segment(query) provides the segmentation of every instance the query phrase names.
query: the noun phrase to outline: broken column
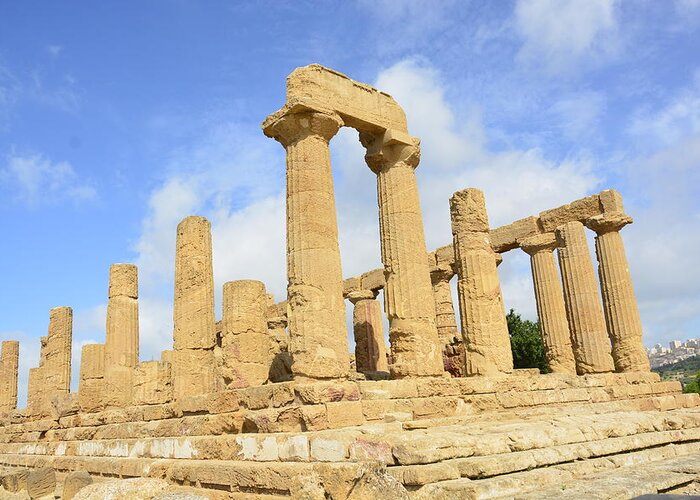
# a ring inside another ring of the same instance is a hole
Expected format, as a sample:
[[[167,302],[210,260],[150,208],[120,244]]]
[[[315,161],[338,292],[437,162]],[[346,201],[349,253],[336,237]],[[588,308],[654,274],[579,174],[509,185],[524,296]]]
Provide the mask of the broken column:
[[[484,195],[480,190],[470,188],[457,192],[451,197],[450,202],[455,259],[458,277],[458,293],[466,361],[466,375],[490,375],[512,372],[513,368],[512,354],[505,312],[496,265],[496,256],[491,245],[489,235],[489,225]]]
[[[455,273],[450,265],[442,265],[441,266],[432,268],[430,273],[436,310],[436,324],[439,338],[442,346],[450,345],[456,338],[460,336],[456,322],[456,318],[452,298],[452,294],[450,282]]]
[[[300,104],[288,106],[269,117],[263,125],[265,134],[281,143],[286,148],[287,220],[288,324],[294,376],[299,379],[330,379],[347,377],[350,368],[341,265],[329,143],[343,123],[337,113],[316,111]]]
[[[19,349],[19,342],[10,340],[3,341],[0,353],[0,412],[5,411],[10,411],[16,409],[17,403],[17,392]]]
[[[110,268],[106,327],[106,342],[104,346],[104,403],[108,406],[124,407],[131,403],[133,370],[138,362],[139,350],[138,281],[137,268],[134,264],[113,264]]]
[[[403,132],[388,130],[379,135],[360,133],[360,140],[367,149],[365,159],[369,167],[377,176],[381,251],[386,283],[384,290],[385,309],[389,322],[389,335],[393,362],[390,368],[392,376],[397,377],[442,375],[443,371],[442,348],[435,323],[436,315],[425,241],[423,224],[415,172],[420,158],[419,140]]]
[[[191,216],[181,221],[177,228],[175,279],[174,322],[174,350],[172,354],[173,384],[174,394],[176,398],[213,392],[216,387],[214,348],[216,340],[211,232],[209,221],[203,217]]]
[[[349,293],[348,298],[353,305],[353,328],[355,343],[355,349],[356,371],[360,373],[379,372],[385,372],[389,371],[380,304],[376,299],[376,292],[369,290],[357,290]]]
[[[539,321],[547,363],[551,371],[557,373],[576,373],[576,369],[561,283],[553,252],[557,245],[555,236],[551,232],[533,236],[520,241],[520,246],[531,258],[531,267]]]
[[[586,225],[596,233],[596,252],[599,265],[598,269],[602,294],[604,312],[612,348],[612,355],[617,372],[638,371],[650,371],[650,365],[642,340],[642,326],[622,238],[619,232],[624,226],[632,222],[632,218],[622,213],[606,213],[588,219]]]
[[[589,373],[609,372],[614,370],[613,360],[610,353],[610,346],[592,262],[583,225],[576,220],[557,227],[556,232],[560,268],[563,286],[563,290],[577,373],[581,375]]]
[[[264,283],[251,280],[239,280],[225,283],[223,290],[223,307],[221,340],[222,356],[221,373],[228,388],[239,388],[262,385],[269,380],[269,374],[273,359],[272,340],[268,331],[267,317],[268,299]]]
[[[105,358],[105,344],[87,344],[82,347],[81,353],[80,376],[78,396],[78,400],[81,411],[90,412],[98,411],[103,408],[104,404],[103,398],[104,390]]]

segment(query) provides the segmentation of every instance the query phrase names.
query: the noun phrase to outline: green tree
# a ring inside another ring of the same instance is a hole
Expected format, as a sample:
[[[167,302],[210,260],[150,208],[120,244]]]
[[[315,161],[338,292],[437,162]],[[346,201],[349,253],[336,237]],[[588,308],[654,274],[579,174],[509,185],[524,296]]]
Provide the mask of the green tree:
[[[549,372],[544,353],[544,349],[540,332],[539,322],[533,322],[528,320],[524,320],[512,308],[506,317],[510,338],[514,364],[514,368],[538,368],[543,373]]]
[[[700,393],[700,370],[696,374],[696,375],[694,380],[688,383],[684,384],[683,389],[683,393]]]

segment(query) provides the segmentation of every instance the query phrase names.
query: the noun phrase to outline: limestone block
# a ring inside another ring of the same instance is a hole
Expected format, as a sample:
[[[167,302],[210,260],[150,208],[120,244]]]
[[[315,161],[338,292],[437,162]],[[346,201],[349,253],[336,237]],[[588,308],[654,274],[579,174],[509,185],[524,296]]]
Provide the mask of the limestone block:
[[[173,393],[171,369],[170,362],[156,361],[139,362],[134,371],[133,386],[133,404],[139,405],[165,404],[173,399]]]
[[[454,249],[452,244],[445,246],[441,247],[435,250],[436,260],[436,264],[439,266],[447,265],[450,266],[454,266],[455,259],[454,258]]]
[[[490,231],[490,236],[491,244],[495,252],[499,253],[507,251],[518,247],[518,240],[520,240],[541,233],[538,217],[531,216],[516,221],[510,224],[496,228]]]
[[[39,498],[48,495],[52,495],[56,488],[56,476],[54,470],[51,468],[46,467],[44,468],[35,469],[30,471],[27,477],[27,492],[32,499]]]
[[[436,266],[431,269],[431,279],[436,310],[436,324],[441,344],[444,350],[446,346],[453,342],[457,337],[461,337],[457,327],[456,320],[452,298],[452,293],[450,281],[454,274],[451,266],[443,264],[443,265]]]
[[[190,216],[180,222],[177,229],[174,316],[174,350],[187,349],[208,349],[213,347],[216,341],[215,328],[213,271],[212,262],[211,229],[209,221],[202,217]]]
[[[343,293],[344,297],[347,297],[349,293],[361,289],[361,277],[352,277],[344,280],[343,283]]]
[[[555,231],[557,227],[572,221],[576,221],[583,222],[590,217],[601,214],[600,198],[598,194],[577,200],[569,204],[542,212],[538,215],[543,232],[551,232]]]
[[[112,366],[133,367],[138,363],[139,351],[138,281],[137,274],[137,266],[130,264],[113,264],[110,268],[109,298],[107,307],[106,338],[104,350],[105,365],[108,369]]]
[[[287,101],[292,102],[296,100],[307,100],[337,112],[343,119],[346,125],[362,130],[370,127],[373,131],[378,126],[385,129],[407,130],[405,113],[392,97],[366,84],[352,80],[343,74],[317,64],[313,64],[295,69],[287,78]]]
[[[94,483],[83,488],[72,498],[75,500],[103,500],[108,498],[112,498],[116,499],[120,498],[134,500],[151,500],[155,497],[166,492],[170,488],[169,483],[162,479],[142,478],[136,478],[132,479],[110,480],[102,482]]]
[[[513,368],[512,354],[494,252],[489,241],[489,227],[483,192],[475,189],[465,189],[454,194],[450,201],[455,254],[458,277],[458,292],[466,360],[466,374],[491,375],[511,372]]]
[[[50,310],[49,332],[46,343],[45,352],[45,366],[44,379],[47,389],[51,393],[68,393],[71,378],[72,321],[73,316],[71,307],[57,307]]]
[[[85,471],[76,471],[68,474],[65,478],[63,484],[62,500],[72,500],[80,489],[93,483],[93,480],[89,473]]]
[[[577,374],[608,372],[614,369],[613,360],[610,353],[610,343],[607,333],[596,280],[583,226],[580,222],[574,221],[558,227],[556,233],[559,260],[567,315],[576,365]]]
[[[385,274],[383,269],[376,269],[362,274],[360,278],[360,289],[371,290],[376,291],[382,289],[386,286]]]
[[[173,380],[173,394],[176,399],[182,397],[193,396],[210,393],[216,390],[218,385],[215,370],[215,365],[214,354],[212,350],[202,349],[182,349],[173,352],[172,376]]]
[[[19,351],[19,341],[3,341],[0,353],[0,412],[14,410],[17,405],[18,373]]]
[[[263,282],[248,280],[241,280],[224,283],[221,345],[223,355],[221,373],[229,387],[243,387],[260,385],[268,381],[274,355],[272,340],[268,331],[267,310],[267,296]]]
[[[354,303],[353,314],[353,328],[356,345],[355,350],[356,370],[361,373],[382,371],[387,373],[389,369],[387,359],[382,316],[379,302],[374,299],[374,293],[370,292],[363,295],[361,292],[352,292],[349,299]]]
[[[81,381],[85,380],[102,378],[104,375],[104,344],[87,344],[82,347],[81,354],[80,377]]]
[[[4,474],[1,479],[0,484],[6,491],[14,493],[20,492],[22,490],[26,490],[27,486],[27,479],[30,471],[27,469],[22,469],[14,472]]]
[[[104,404],[102,396],[104,389],[104,380],[101,378],[94,378],[81,380],[78,395],[78,403],[81,411],[86,412],[93,412],[100,411],[104,408]]]
[[[133,383],[134,367],[117,366],[106,366],[105,375],[103,382],[103,402],[106,407],[116,407],[123,408],[132,404],[133,392]]]
[[[610,189],[599,192],[600,203],[603,213],[616,213],[623,214],[624,212],[623,200],[621,194],[617,190],[611,189]]]

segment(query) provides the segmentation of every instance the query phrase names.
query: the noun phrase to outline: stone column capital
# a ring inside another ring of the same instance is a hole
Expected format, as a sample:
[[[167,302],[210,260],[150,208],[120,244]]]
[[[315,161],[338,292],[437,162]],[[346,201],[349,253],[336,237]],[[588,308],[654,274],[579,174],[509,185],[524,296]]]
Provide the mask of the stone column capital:
[[[605,213],[603,214],[591,217],[586,220],[585,225],[590,229],[594,231],[599,235],[611,232],[616,232],[623,228],[624,226],[633,222],[633,218],[623,213]]]
[[[518,241],[520,248],[526,253],[531,256],[541,252],[553,252],[553,250],[557,248],[557,241],[555,235],[552,233],[544,233],[542,234],[538,234]]]
[[[317,136],[328,142],[344,124],[339,115],[330,111],[318,110],[303,106],[286,106],[276,113],[270,116],[263,125],[263,132],[269,137],[273,138],[282,144],[285,148],[310,136]]]
[[[414,169],[418,166],[420,159],[420,140],[404,132],[392,130],[387,130],[382,133],[377,134],[366,132],[360,132],[360,141],[367,151],[365,158],[367,164],[374,173],[376,174],[398,164],[406,165]]]
[[[375,300],[378,294],[378,291],[361,289],[359,290],[352,291],[347,294],[347,298],[353,305],[357,304],[361,300]]]

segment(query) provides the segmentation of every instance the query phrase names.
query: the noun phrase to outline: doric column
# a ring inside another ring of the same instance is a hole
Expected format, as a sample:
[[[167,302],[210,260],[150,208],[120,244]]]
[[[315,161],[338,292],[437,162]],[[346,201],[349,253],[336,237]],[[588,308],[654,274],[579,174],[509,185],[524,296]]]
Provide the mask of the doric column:
[[[348,299],[354,304],[353,315],[353,325],[355,344],[356,371],[362,373],[383,371],[384,373],[389,371],[384,338],[382,317],[379,303],[376,299],[376,293],[370,290],[358,290],[348,293]]]
[[[415,169],[418,165],[420,157],[419,140],[404,133],[388,130],[382,135],[359,134],[362,144],[367,148],[366,161],[377,177],[381,250],[386,285],[384,289],[385,307],[390,329],[389,333],[393,362],[390,368],[393,377],[442,375],[443,371],[442,350],[435,323],[435,302],[433,297]]]
[[[350,368],[341,265],[329,142],[344,122],[334,113],[320,112],[298,106],[284,109],[268,118],[264,127],[265,134],[278,140],[286,149],[287,207],[287,246],[288,296],[290,347],[295,378],[304,379],[329,379],[347,377]]]
[[[531,267],[540,327],[548,365],[551,371],[557,373],[576,373],[576,369],[563,295],[562,287],[553,252],[557,245],[555,236],[551,233],[545,233],[527,238],[520,241],[520,248],[531,256]]]
[[[466,368],[467,375],[489,375],[512,372],[513,368],[512,354],[505,312],[496,265],[496,256],[490,244],[488,219],[483,191],[475,189],[466,189],[457,192],[450,198],[450,206],[455,260],[458,277],[458,291],[463,337],[465,346]]]
[[[105,391],[104,381],[105,369],[105,344],[87,344],[82,347],[81,353],[80,376],[78,396],[78,400],[81,410],[87,412],[98,411],[104,406],[103,395]],[[126,388],[131,392],[131,387]]]
[[[430,273],[436,310],[436,325],[440,342],[443,347],[452,343],[456,337],[460,337],[459,331],[456,322],[456,318],[452,299],[452,295],[450,281],[455,274],[451,266],[446,265],[432,268]]]
[[[221,341],[222,355],[222,377],[229,388],[238,388],[261,385],[268,381],[272,363],[273,351],[267,325],[267,315],[268,301],[264,282],[249,280],[240,280],[225,283],[223,290],[223,308]]]
[[[214,351],[213,350],[216,340],[211,232],[210,222],[203,217],[191,216],[180,222],[177,229],[175,278],[174,324],[173,379],[173,389],[176,398],[214,392],[216,385]]]
[[[559,226],[556,230],[558,253],[565,302],[577,373],[582,374],[614,371],[614,366],[610,351],[610,344],[607,334],[594,270],[586,239],[584,227],[580,222],[575,221]]]
[[[19,348],[19,342],[10,340],[3,341],[0,353],[0,411],[10,411],[16,409],[17,403],[17,391]]]
[[[585,224],[596,233],[596,252],[599,264],[598,268],[603,301],[603,307],[609,335],[612,346],[612,354],[616,370],[620,372],[639,371],[650,371],[650,365],[642,340],[642,326],[622,238],[618,230],[632,222],[632,217],[619,213],[610,213],[592,217]]]
[[[45,369],[44,374],[46,386],[49,390],[48,396],[55,394],[66,394],[70,393],[71,369],[72,331],[73,314],[71,307],[57,307],[51,309],[48,335],[46,343]]]

